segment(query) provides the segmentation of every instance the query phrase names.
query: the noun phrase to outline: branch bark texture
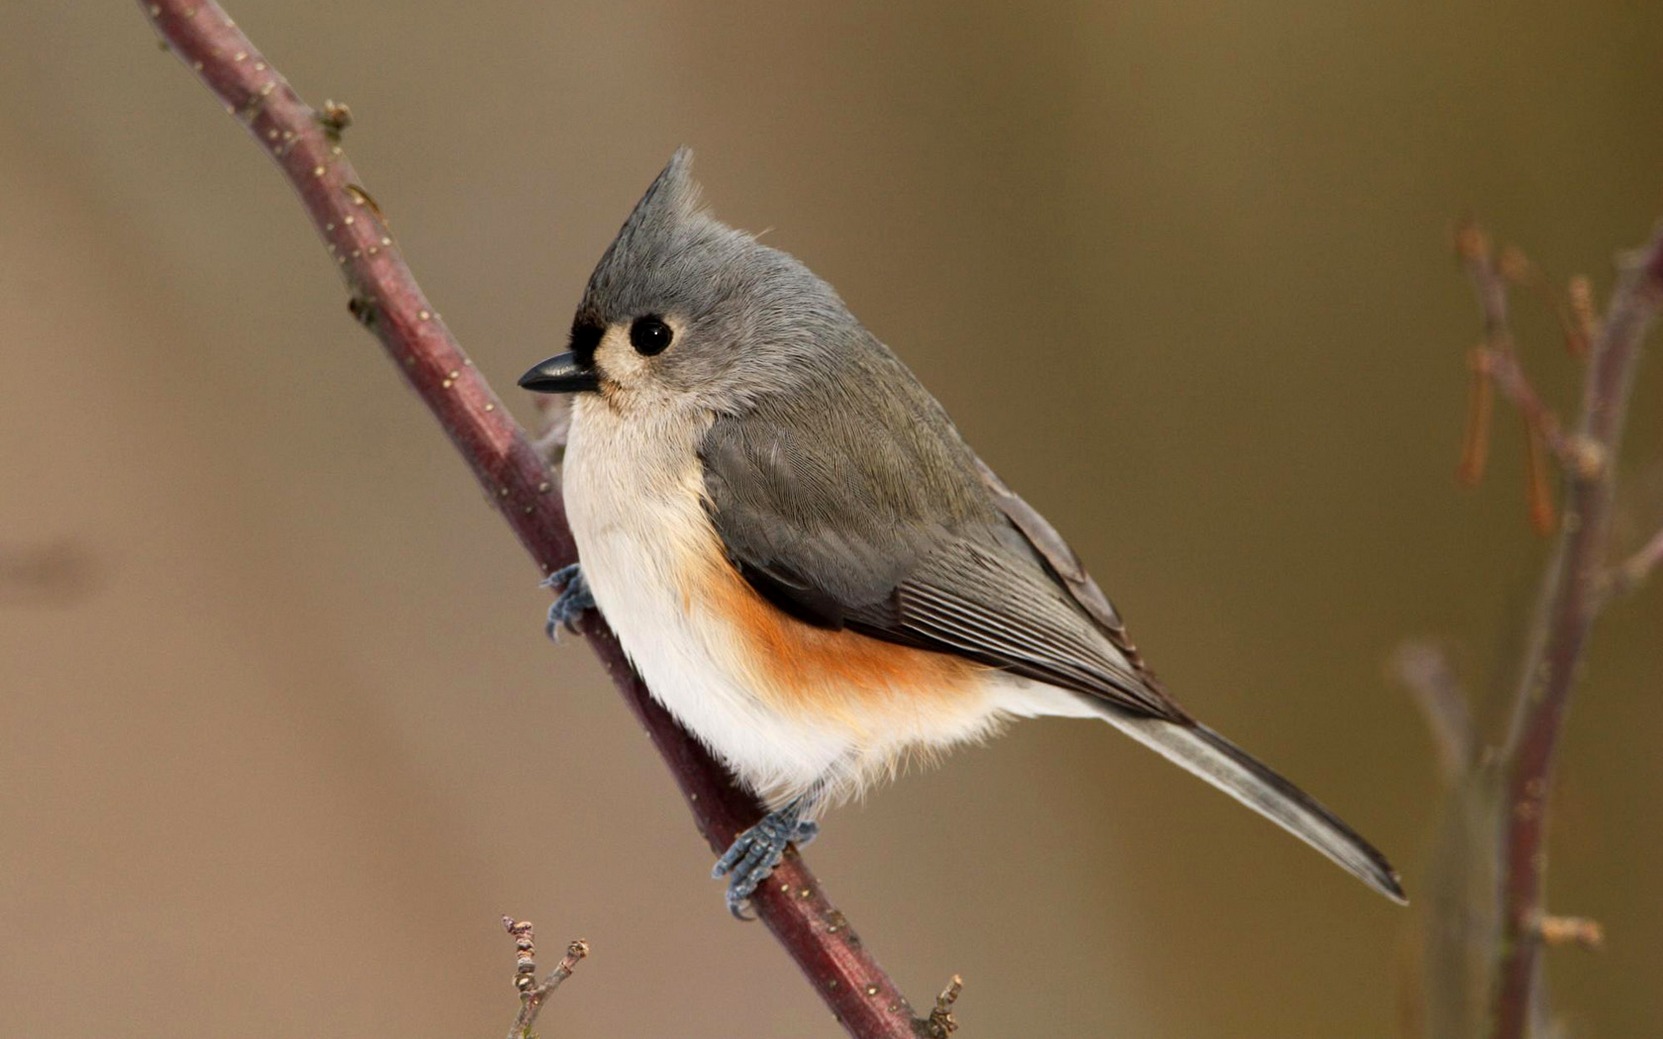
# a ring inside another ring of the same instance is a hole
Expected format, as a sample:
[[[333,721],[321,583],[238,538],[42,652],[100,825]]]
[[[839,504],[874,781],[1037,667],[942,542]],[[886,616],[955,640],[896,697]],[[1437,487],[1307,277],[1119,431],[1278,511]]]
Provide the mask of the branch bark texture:
[[[139,4],[160,36],[264,149],[295,190],[348,286],[352,313],[375,334],[408,383],[437,419],[521,543],[546,574],[576,560],[556,478],[522,428],[512,419],[418,287],[383,217],[339,144],[346,110],[332,105],[321,111],[308,105],[221,8],[210,0],[159,0]],[[851,1036],[861,1039],[896,1039],[930,1033],[928,1023],[914,1018],[911,1006],[826,896],[807,864],[792,850],[753,900],[757,912]],[[665,712],[631,668],[615,636],[596,619],[585,623],[587,641],[667,763],[712,851],[720,852],[762,813],[754,798],[737,788],[723,768]]]

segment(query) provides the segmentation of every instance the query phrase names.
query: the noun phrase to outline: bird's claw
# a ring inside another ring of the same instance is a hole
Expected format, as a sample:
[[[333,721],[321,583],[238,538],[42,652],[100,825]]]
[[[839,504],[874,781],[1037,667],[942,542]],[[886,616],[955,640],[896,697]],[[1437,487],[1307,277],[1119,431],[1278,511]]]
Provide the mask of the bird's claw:
[[[819,833],[818,823],[800,818],[801,808],[794,803],[768,814],[756,824],[739,835],[713,867],[712,878],[729,877],[726,901],[729,912],[738,920],[754,919],[747,912],[752,894],[779,864],[789,844],[806,845]]]
[[[559,633],[562,628],[575,634],[579,632],[578,622],[584,613],[597,607],[579,564],[574,563],[557,570],[542,582],[544,587],[559,587],[560,591],[555,601],[549,608],[545,629],[549,637],[558,641]]]

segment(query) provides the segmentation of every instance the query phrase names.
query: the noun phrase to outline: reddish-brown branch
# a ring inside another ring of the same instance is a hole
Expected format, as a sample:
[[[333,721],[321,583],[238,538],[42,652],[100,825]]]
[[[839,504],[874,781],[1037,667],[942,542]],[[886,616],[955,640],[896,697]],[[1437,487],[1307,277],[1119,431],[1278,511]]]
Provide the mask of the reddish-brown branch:
[[[1625,263],[1605,320],[1593,344],[1577,430],[1563,441],[1570,449],[1565,467],[1565,512],[1553,559],[1546,575],[1503,756],[1500,863],[1501,955],[1492,1010],[1492,1035],[1497,1039],[1523,1039],[1534,1012],[1542,932],[1548,798],[1556,750],[1587,639],[1607,586],[1605,563],[1614,492],[1616,458],[1641,343],[1663,301],[1663,231],[1660,227],[1648,245]],[[1488,330],[1505,329],[1504,296],[1498,288],[1499,280],[1484,251],[1462,252],[1475,279]],[[1512,357],[1508,343],[1494,353]]]
[[[555,480],[525,432],[513,421],[416,284],[385,222],[338,143],[345,110],[337,105],[322,113],[307,105],[218,5],[208,0],[159,0],[139,4],[169,48],[188,65],[268,154],[291,183],[348,285],[352,313],[375,333],[410,385],[433,413],[518,538],[546,574],[574,560],[575,552]],[[756,910],[850,1034],[865,1039],[900,1039],[921,1033],[907,1001],[829,901],[805,863],[793,850],[753,899]],[[629,666],[614,636],[598,621],[587,625],[588,641],[668,764],[712,850],[720,851],[761,814],[759,805],[659,706]]]

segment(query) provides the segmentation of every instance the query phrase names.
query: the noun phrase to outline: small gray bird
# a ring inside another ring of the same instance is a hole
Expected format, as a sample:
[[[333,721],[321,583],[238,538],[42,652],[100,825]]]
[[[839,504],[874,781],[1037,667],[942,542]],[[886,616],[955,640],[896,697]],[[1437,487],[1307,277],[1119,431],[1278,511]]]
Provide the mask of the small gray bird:
[[[852,315],[835,291],[794,258],[721,223],[702,209],[683,148],[654,181],[594,270],[571,328],[570,351],[535,366],[519,382],[527,390],[575,394],[562,488],[581,563],[551,577],[563,589],[548,618],[551,633],[598,607],[658,700],[772,809],[719,859],[714,875],[728,876],[727,905],[737,916],[789,844],[813,837],[820,812],[917,757],[987,736],[1012,717],[1059,716],[1101,719],[1276,822],[1378,891],[1401,903],[1399,878],[1384,857],[1325,807],[1195,719],[1170,697],[1132,645],[1116,612],[1053,529],[988,471],[914,375]]]

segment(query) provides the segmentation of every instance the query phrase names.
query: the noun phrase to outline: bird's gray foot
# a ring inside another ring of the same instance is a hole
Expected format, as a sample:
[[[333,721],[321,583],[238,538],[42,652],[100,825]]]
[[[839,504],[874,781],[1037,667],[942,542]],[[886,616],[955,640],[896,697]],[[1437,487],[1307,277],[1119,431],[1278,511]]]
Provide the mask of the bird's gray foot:
[[[717,862],[712,872],[714,878],[729,877],[726,904],[731,914],[742,921],[752,919],[746,912],[750,897],[780,862],[788,844],[807,845],[818,833],[818,823],[801,817],[808,807],[800,798],[772,812],[739,836]]]
[[[578,564],[574,563],[556,571],[543,581],[544,587],[557,587],[561,589],[547,616],[546,631],[550,638],[557,639],[561,628],[574,633],[578,632],[578,621],[585,612],[596,608],[596,603]]]

